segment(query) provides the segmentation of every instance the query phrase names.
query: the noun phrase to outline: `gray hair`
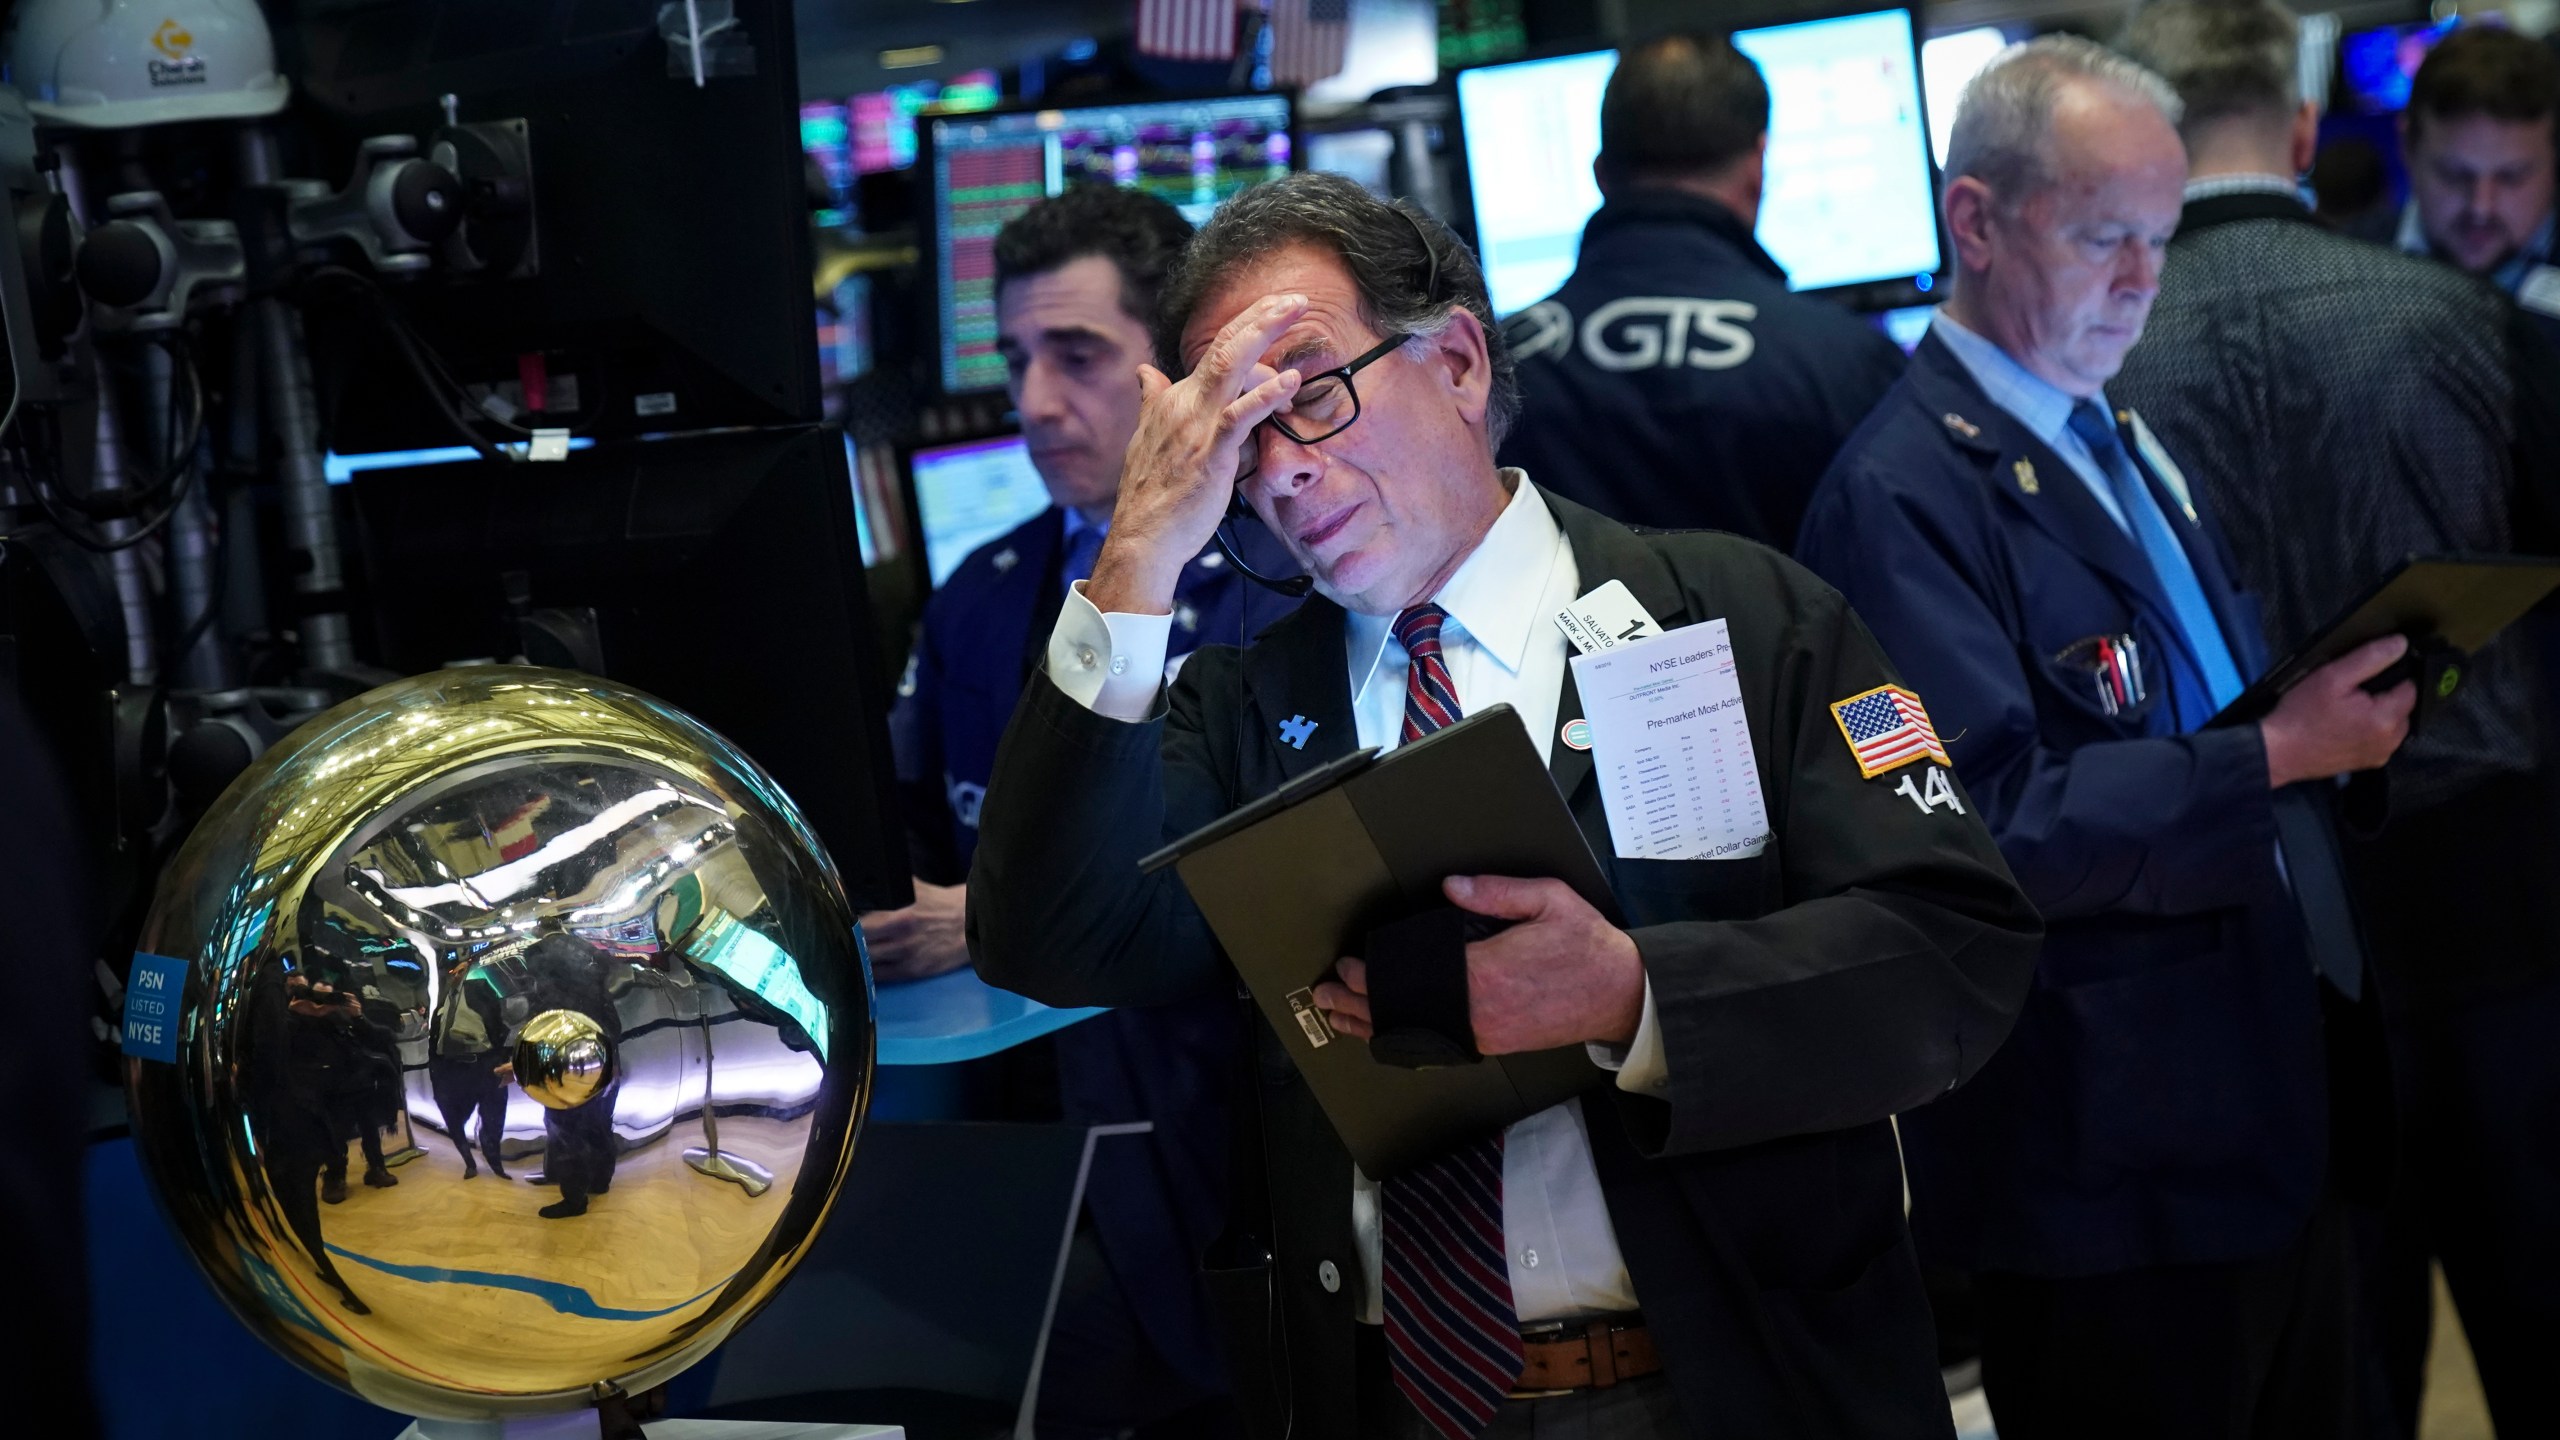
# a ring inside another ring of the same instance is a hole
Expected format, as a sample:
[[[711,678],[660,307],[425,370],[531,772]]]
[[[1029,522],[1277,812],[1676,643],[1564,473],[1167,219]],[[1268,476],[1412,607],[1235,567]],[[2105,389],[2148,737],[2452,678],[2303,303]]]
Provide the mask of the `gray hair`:
[[[2053,183],[2051,143],[2053,113],[2061,92],[2070,81],[2092,82],[2154,105],[2174,127],[2182,115],[2182,102],[2168,83],[2146,68],[2089,40],[2071,35],[2050,35],[2004,49],[1965,87],[1952,128],[1944,172],[1947,184],[1969,175],[1983,181],[2006,209]]]
[[[2185,104],[2182,129],[2188,136],[2228,119],[2289,117],[2301,101],[2298,20],[2281,0],[2154,0],[2137,11],[2118,41],[2118,50],[2167,79]]]
[[[1519,414],[1520,398],[1512,357],[1492,312],[1479,266],[1469,249],[1444,225],[1408,202],[1382,200],[1352,180],[1333,174],[1308,171],[1258,185],[1223,205],[1200,231],[1166,279],[1156,318],[1157,354],[1173,375],[1187,371],[1180,338],[1197,306],[1244,267],[1297,244],[1309,244],[1338,255],[1355,284],[1361,318],[1382,336],[1404,334],[1425,343],[1442,337],[1461,309],[1475,317],[1484,335],[1491,380],[1486,424],[1491,442],[1497,449]]]

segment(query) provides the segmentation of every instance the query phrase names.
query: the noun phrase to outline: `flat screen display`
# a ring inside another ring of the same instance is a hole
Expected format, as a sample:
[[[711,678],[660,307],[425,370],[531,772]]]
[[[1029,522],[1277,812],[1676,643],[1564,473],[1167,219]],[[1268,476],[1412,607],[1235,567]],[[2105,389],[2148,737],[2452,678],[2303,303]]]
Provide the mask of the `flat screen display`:
[[[2007,34],[1998,27],[1986,26],[1935,36],[1922,43],[1921,64],[1932,154],[1940,167],[1945,164],[1951,130],[1964,89],[1977,74],[2011,42]]]
[[[938,589],[969,553],[1016,528],[1048,507],[1051,501],[1020,436],[1007,437],[916,449],[910,457],[910,470],[923,549],[931,584]]]
[[[1735,32],[1733,44],[1758,64],[1772,93],[1772,117],[1758,239],[1801,291],[1933,274],[1940,262],[1933,182],[1910,12],[1900,9]]]
[[[1457,85],[1481,265],[1496,316],[1506,316],[1541,300],[1561,286],[1576,264],[1583,226],[1602,201],[1591,168],[1598,151],[1601,99],[1618,54],[1608,50],[1459,71]]]
[[[1229,197],[1292,169],[1292,102],[1283,94],[922,118],[929,135],[940,380],[947,393],[1000,389],[1006,377],[997,351],[992,249],[995,235],[1008,220],[1071,183],[1096,182],[1141,189],[1165,198],[1198,225]]]
[[[1916,39],[1908,10],[1895,9],[1734,32],[1733,43],[1759,66],[1772,94],[1768,175],[1756,236],[1801,291],[1934,274],[1940,259]],[[1510,314],[1550,294],[1574,268],[1582,226],[1601,201],[1590,167],[1599,150],[1599,104],[1617,57],[1612,50],[1462,70],[1458,95],[1479,248],[1497,314]]]
[[[2394,114],[2406,108],[2417,71],[2433,47],[2456,26],[2454,20],[2394,25],[2347,34],[2339,44],[2339,63],[2352,109],[2369,114]]]

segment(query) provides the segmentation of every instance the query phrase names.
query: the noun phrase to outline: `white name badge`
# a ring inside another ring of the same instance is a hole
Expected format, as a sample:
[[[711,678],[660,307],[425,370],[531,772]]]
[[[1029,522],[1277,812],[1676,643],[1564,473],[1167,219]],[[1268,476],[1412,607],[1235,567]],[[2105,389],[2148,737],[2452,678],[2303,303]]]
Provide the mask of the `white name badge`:
[[[1664,632],[1621,581],[1613,579],[1573,602],[1569,608],[1556,614],[1555,622],[1579,654],[1602,653]]]

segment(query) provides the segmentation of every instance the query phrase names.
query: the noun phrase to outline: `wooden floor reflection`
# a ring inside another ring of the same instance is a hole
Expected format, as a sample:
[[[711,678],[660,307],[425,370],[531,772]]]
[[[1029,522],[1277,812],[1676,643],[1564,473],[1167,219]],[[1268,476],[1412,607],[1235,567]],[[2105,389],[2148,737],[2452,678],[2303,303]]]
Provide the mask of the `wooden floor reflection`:
[[[726,1115],[719,1122],[723,1149],[772,1170],[775,1186],[760,1198],[692,1171],[681,1154],[702,1141],[699,1123],[683,1123],[622,1158],[611,1187],[580,1216],[547,1220],[536,1212],[559,1198],[558,1189],[531,1183],[539,1157],[509,1162],[509,1180],[486,1169],[467,1181],[451,1143],[420,1126],[417,1139],[427,1154],[396,1169],[397,1187],[377,1189],[362,1185],[363,1160],[351,1152],[346,1201],[322,1207],[322,1229],[339,1273],[374,1313],[354,1316],[295,1250],[290,1261],[313,1314],[369,1363],[457,1389],[498,1392],[546,1387],[622,1372],[635,1357],[690,1328],[765,1240],[796,1179],[801,1144],[790,1122]]]

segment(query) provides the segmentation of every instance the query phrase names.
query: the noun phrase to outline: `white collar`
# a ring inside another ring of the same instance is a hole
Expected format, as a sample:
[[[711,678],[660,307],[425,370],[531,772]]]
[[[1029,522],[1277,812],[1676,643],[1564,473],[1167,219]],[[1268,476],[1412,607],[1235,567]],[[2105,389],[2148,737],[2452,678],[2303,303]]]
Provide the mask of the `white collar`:
[[[1552,512],[1523,470],[1508,467],[1499,473],[1512,489],[1511,498],[1476,547],[1431,599],[1449,612],[1450,621],[1511,675],[1519,674],[1540,617],[1540,607],[1561,537]],[[1376,674],[1396,616],[1348,613],[1345,646],[1355,708]]]
[[[2280,195],[2299,199],[2303,190],[2300,183],[2291,177],[2264,172],[2228,172],[2189,180],[2183,198],[2188,202],[2245,194]]]

